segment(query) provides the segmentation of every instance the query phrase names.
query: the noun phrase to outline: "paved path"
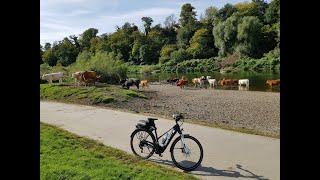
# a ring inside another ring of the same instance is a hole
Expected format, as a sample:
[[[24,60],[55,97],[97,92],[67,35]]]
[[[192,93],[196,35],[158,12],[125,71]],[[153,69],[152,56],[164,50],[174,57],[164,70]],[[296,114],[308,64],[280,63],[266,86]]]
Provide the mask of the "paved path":
[[[201,167],[191,173],[202,179],[280,179],[280,140],[278,139],[240,133],[192,124],[184,123],[183,127],[185,131],[198,139],[201,143],[204,149],[204,156]],[[40,118],[42,122],[56,125],[73,133],[103,142],[105,144],[125,151],[131,153],[130,144],[130,133],[134,130],[136,122],[141,119],[146,119],[145,115],[134,114],[97,107],[40,101]],[[161,158],[155,154],[151,159],[156,162],[173,167],[168,148]],[[156,123],[160,134],[174,125],[174,121],[160,118]]]

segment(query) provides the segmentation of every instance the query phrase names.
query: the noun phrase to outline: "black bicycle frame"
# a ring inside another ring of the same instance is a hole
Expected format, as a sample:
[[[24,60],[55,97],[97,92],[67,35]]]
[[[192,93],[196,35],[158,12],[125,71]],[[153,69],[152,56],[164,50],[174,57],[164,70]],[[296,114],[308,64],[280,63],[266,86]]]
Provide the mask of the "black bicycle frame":
[[[163,134],[159,137],[158,137],[157,133],[157,129],[154,125],[154,129],[153,129],[155,132],[156,141],[157,141],[155,145],[155,152],[156,154],[160,154],[164,152],[177,132],[180,134],[182,134],[182,132],[179,125],[177,124],[175,125],[170,129]],[[174,132],[169,139],[168,143],[163,146],[160,146],[159,143],[159,139],[168,132],[172,130],[173,128]]]

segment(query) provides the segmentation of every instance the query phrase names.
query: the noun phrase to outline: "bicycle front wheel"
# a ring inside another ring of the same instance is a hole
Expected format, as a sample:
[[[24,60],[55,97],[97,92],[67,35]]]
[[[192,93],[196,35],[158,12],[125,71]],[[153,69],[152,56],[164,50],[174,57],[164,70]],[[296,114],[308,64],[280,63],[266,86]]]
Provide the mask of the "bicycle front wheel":
[[[173,163],[179,168],[186,171],[191,171],[195,169],[201,164],[203,157],[203,150],[202,146],[199,141],[195,138],[189,135],[184,135],[184,146],[181,140],[181,136],[175,139],[170,148],[171,156]]]

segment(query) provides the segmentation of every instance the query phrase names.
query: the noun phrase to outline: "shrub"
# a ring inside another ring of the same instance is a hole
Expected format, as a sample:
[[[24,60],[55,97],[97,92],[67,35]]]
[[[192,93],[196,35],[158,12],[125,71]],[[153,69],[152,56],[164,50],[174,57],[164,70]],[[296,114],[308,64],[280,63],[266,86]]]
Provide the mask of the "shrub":
[[[244,57],[240,58],[237,62],[233,64],[233,67],[242,70],[247,71],[251,70],[252,71],[259,71],[257,72],[264,71],[279,71],[280,69],[280,49],[278,48],[275,49],[265,54],[264,55],[261,59],[256,59],[248,57]]]
[[[194,59],[188,60],[181,62],[176,65],[172,64],[166,64],[161,67],[163,71],[168,72],[189,73],[187,72],[211,72],[216,70],[217,69],[214,58],[211,58],[207,59]]]
[[[83,52],[86,54],[81,53],[78,57],[76,63],[72,64],[70,68],[71,72],[79,71],[92,70],[98,72],[96,73],[102,76],[102,81],[105,82],[112,84],[116,84],[117,83],[122,79],[126,78],[127,74],[127,65],[121,60],[117,58],[115,54],[111,53],[103,52],[96,52],[95,55],[91,54],[87,52]]]
[[[140,68],[140,73],[150,74],[154,71],[159,69],[161,67],[157,65],[144,65],[146,66],[142,66],[141,70]]]
[[[176,64],[188,59],[189,57],[189,55],[186,50],[182,49],[178,49],[180,50],[174,51],[171,53],[171,58],[169,62],[171,61],[171,63],[176,63]]]

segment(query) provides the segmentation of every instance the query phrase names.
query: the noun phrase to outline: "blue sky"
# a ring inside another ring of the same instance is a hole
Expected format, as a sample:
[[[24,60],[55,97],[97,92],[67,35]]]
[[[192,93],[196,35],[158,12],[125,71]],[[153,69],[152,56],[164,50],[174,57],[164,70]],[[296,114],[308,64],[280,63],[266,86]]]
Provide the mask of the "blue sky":
[[[131,0],[40,0],[40,43],[51,42],[60,40],[71,35],[79,35],[85,30],[92,27],[99,29],[99,34],[114,32],[117,25],[121,26],[126,22],[134,23],[140,28],[142,28],[141,18],[144,16],[149,16],[154,20],[153,25],[160,23],[162,24],[167,16],[174,14],[178,20],[179,17],[180,9],[183,4],[189,3],[196,8],[198,17],[210,6],[221,7],[228,3],[232,4],[245,1],[246,0],[135,0],[137,1]]]

